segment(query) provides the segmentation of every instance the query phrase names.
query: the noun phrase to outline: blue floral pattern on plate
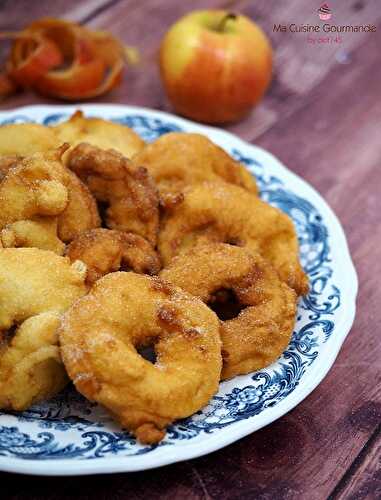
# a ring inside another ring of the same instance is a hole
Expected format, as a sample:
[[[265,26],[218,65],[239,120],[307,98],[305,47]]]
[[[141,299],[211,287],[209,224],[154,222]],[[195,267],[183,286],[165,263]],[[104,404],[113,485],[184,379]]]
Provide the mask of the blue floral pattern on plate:
[[[299,237],[302,264],[309,276],[311,287],[310,293],[300,301],[297,320],[291,342],[279,361],[267,369],[221,384],[220,390],[207,407],[193,416],[171,426],[164,441],[157,446],[144,446],[137,444],[134,438],[113,424],[105,412],[96,405],[88,402],[71,388],[50,401],[36,406],[21,414],[7,415],[7,425],[0,425],[0,456],[14,457],[33,460],[76,459],[95,459],[108,456],[138,456],[152,453],[157,447],[161,448],[196,439],[203,435],[215,433],[238,422],[249,419],[278,404],[293,392],[319,355],[319,348],[335,334],[334,314],[341,306],[341,290],[334,280],[330,252],[330,236],[323,215],[309,201],[296,195],[284,183],[280,177],[269,175],[260,161],[237,148],[231,148],[231,154],[250,169],[257,178],[262,198],[286,212],[294,221]],[[181,130],[180,125],[164,119],[136,114],[113,118],[118,122],[133,128],[147,141],[151,141],[164,133]],[[68,117],[69,113],[49,113],[42,122],[47,125],[52,125]],[[29,116],[20,114],[1,123],[14,123],[33,121]],[[32,424],[30,428],[23,426],[24,423]]]

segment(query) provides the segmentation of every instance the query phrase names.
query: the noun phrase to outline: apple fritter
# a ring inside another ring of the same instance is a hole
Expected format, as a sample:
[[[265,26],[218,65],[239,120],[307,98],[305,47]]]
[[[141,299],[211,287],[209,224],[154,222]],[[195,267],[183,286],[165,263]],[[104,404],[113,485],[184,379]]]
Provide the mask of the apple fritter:
[[[82,233],[68,245],[66,255],[73,261],[79,260],[85,263],[87,267],[87,273],[86,284],[91,285],[103,276],[109,273],[120,270],[125,271],[131,270],[137,273],[153,275],[158,273],[160,269],[160,260],[158,254],[147,240],[136,234],[101,228],[96,228]]]
[[[51,128],[39,124],[31,123],[19,123],[17,124],[11,124],[0,126],[0,156],[18,155],[19,156],[28,156],[38,152],[45,152],[58,147],[64,142],[56,134]]]
[[[156,245],[159,223],[159,198],[156,186],[152,178],[144,167],[136,166],[121,154],[113,150],[104,150],[86,143],[81,143],[69,152],[68,165],[86,184],[97,200],[106,205],[106,223],[109,228],[135,233],[145,238],[154,246]]]
[[[57,329],[60,323],[60,316],[74,301],[86,293],[85,279],[86,271],[85,265],[79,262],[71,264],[68,258],[58,256],[52,252],[31,248],[0,249],[0,408],[19,411],[27,409],[33,404],[57,394],[68,382],[59,351]]]
[[[257,194],[257,188],[255,179],[242,164],[236,161],[222,149],[205,136],[200,134],[172,132],[164,135],[145,147],[133,157],[133,162],[146,167],[156,182],[164,203],[175,195],[182,192],[185,187],[205,181],[216,181],[221,180],[239,186],[252,193]]]
[[[2,177],[0,181],[0,238],[4,247],[21,247],[30,246],[53,251],[62,255],[64,248],[64,243],[70,241],[83,231],[100,225],[100,219],[95,201],[88,189],[72,172],[62,165],[60,160],[62,153],[67,147],[63,147],[44,153],[36,153],[25,158],[13,157],[5,157],[0,161]]]
[[[145,143],[131,128],[108,120],[104,120],[100,118],[89,118],[85,117],[82,111],[76,111],[69,119],[51,128],[61,143],[69,143],[73,148],[80,143],[85,142],[103,149],[113,149],[119,152],[128,158],[130,158],[137,153],[144,147]],[[65,155],[64,161],[67,159]]]
[[[264,368],[275,361],[282,353],[289,343],[295,322],[296,306],[296,293],[279,279],[276,272],[264,258],[243,248],[222,243],[211,243],[194,247],[174,258],[169,265],[160,273],[160,277],[199,298],[215,311],[221,320],[221,330],[223,366],[221,378],[225,379]]]
[[[176,254],[201,242],[222,242],[246,247],[266,258],[273,265],[280,277],[284,281],[300,295],[307,293],[308,289],[308,279],[301,266],[299,259],[299,249],[297,235],[292,221],[285,213],[263,201],[258,197],[235,185],[220,182],[194,185],[184,190],[184,197],[168,211],[164,218],[158,246],[165,267]]]
[[[134,434],[142,443],[156,443],[164,437],[166,427],[176,419],[187,417],[202,408],[217,391],[222,362],[218,318],[202,301],[158,278],[141,275],[130,272],[115,272],[101,278],[86,296],[78,300],[65,314],[59,334],[62,357],[69,375],[79,392],[89,399],[105,406],[120,423]],[[152,363],[139,354],[139,349],[151,345],[156,353],[156,361]]]

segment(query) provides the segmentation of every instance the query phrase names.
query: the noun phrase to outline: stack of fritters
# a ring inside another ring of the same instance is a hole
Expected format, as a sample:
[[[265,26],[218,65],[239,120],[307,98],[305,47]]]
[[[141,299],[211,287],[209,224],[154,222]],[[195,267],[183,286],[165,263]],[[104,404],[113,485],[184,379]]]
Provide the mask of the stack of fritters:
[[[293,330],[298,296],[308,293],[308,280],[299,262],[297,237],[290,217],[260,199],[254,177],[239,163],[205,136],[188,133],[168,133],[148,145],[128,127],[96,118],[86,118],[78,111],[67,121],[53,127],[30,124],[0,126],[0,318],[0,408],[20,411],[59,392],[71,378],[78,390],[89,399],[101,403],[143,443],[156,443],[164,437],[166,427],[175,420],[186,417],[201,409],[217,391],[219,381],[266,367],[277,359],[287,346]]]

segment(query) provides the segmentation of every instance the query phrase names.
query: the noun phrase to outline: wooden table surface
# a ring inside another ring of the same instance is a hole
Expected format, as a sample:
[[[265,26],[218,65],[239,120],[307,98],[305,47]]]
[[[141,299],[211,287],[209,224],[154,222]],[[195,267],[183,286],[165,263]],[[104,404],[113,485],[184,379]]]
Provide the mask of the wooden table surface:
[[[274,423],[228,447],[205,457],[146,472],[82,478],[39,478],[0,474],[0,497],[10,499],[26,498],[118,498],[225,499],[345,499],[381,498],[380,437],[381,405],[381,346],[378,329],[381,322],[380,290],[381,200],[381,8],[379,0],[334,0],[330,2],[335,24],[371,23],[378,26],[373,34],[355,33],[342,35],[342,44],[311,45],[306,42],[307,34],[272,33],[273,23],[316,23],[319,2],[311,0],[245,0],[234,2],[234,9],[253,17],[271,37],[275,53],[275,75],[270,91],[252,115],[240,123],[227,127],[242,138],[266,148],[315,187],[322,194],[338,215],[346,231],[352,255],[359,275],[360,285],[355,323],[331,371],[315,391],[295,409]],[[91,27],[108,29],[127,43],[140,48],[143,58],[142,63],[129,71],[121,87],[102,101],[139,105],[164,110],[170,110],[159,80],[156,61],[160,39],[172,22],[189,10],[205,7],[231,7],[231,0],[83,0],[57,0],[53,1],[1,0],[0,5],[0,29],[15,29],[42,15],[60,16],[85,23]],[[0,106],[5,109],[32,103],[54,102],[26,93],[9,99]]]

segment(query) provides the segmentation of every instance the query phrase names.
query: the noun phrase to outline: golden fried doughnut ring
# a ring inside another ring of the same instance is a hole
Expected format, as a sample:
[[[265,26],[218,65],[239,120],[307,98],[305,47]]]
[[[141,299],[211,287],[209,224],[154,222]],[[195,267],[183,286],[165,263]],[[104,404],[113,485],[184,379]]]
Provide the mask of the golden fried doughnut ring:
[[[59,147],[65,141],[61,141],[57,136],[55,132],[52,128],[36,123],[14,123],[0,126],[0,156],[16,155],[19,156],[28,156],[38,152],[45,152]]]
[[[161,270],[160,277],[168,281],[199,298],[213,308],[222,309],[222,327],[220,331],[223,345],[223,366],[221,378],[225,379],[264,368],[276,360],[288,345],[295,321],[296,305],[296,293],[280,280],[272,266],[261,257],[243,248],[221,243],[212,243],[194,247],[174,258],[166,269]],[[229,306],[229,298],[237,303]]]
[[[0,236],[3,246],[10,247],[31,246],[54,251],[61,255],[64,249],[64,242],[70,241],[78,234],[84,230],[99,226],[100,221],[95,201],[85,185],[69,170],[61,164],[60,157],[66,146],[47,153],[37,153],[29,157],[21,158],[3,157],[0,166],[2,179],[0,186]]]
[[[80,143],[69,153],[68,165],[87,185],[97,200],[108,205],[106,212],[106,222],[108,227],[119,230],[133,232],[146,238],[152,245],[156,246],[159,220],[159,200],[156,186],[145,168],[141,167],[136,167],[126,158],[116,151],[112,150],[105,151],[86,143]]]
[[[87,292],[84,282],[86,270],[83,264],[78,262],[71,265],[69,259],[58,256],[52,252],[31,248],[10,249],[0,249],[0,408],[20,411],[59,392],[66,384],[68,380],[60,358],[57,331],[60,321],[60,315],[78,298]]]
[[[270,261],[282,280],[284,281],[299,294],[305,294],[308,290],[308,280],[300,264],[298,254],[298,242],[294,226],[290,218],[277,208],[273,207],[239,187],[226,183],[207,183],[191,186],[185,190],[183,200],[174,205],[168,212],[163,222],[163,226],[159,236],[159,249],[165,267],[169,263],[172,257],[187,248],[191,247],[200,242],[222,242],[244,246],[261,255]]]
[[[159,190],[165,201],[165,196],[180,193],[187,185],[208,181],[221,180],[238,185],[257,195],[257,186],[254,178],[243,165],[236,161],[222,149],[205,136],[199,134],[171,132],[163,135],[152,143],[146,146],[133,157],[133,162],[146,167],[158,185]]]
[[[98,228],[82,233],[67,247],[66,254],[71,261],[80,260],[86,264],[87,268],[87,276],[86,281],[88,285],[91,285],[103,276],[114,271],[130,269],[137,273],[154,275],[158,273],[160,269],[160,260],[157,254],[148,241],[139,235],[101,228]]]
[[[189,416],[204,406],[217,390],[221,367],[221,344],[219,336],[219,322],[217,316],[199,300],[158,278],[131,273],[118,272],[109,274],[96,282],[89,294],[77,301],[65,315],[60,331],[61,352],[65,366],[78,391],[90,400],[99,402],[109,409],[119,422],[134,434],[142,443],[156,443],[165,436],[165,427],[175,420]],[[153,343],[157,358],[153,365],[138,353],[137,348]]]
[[[67,120],[51,128],[62,143],[67,142],[73,147],[83,142],[91,144],[105,150],[109,149],[113,149],[119,152],[128,158],[130,158],[144,147],[145,143],[132,129],[127,126],[98,118],[84,116],[83,112],[78,110]],[[65,162],[69,153],[64,154],[64,160]]]

